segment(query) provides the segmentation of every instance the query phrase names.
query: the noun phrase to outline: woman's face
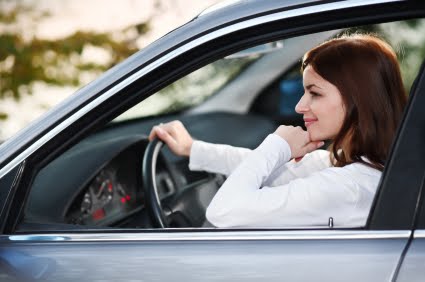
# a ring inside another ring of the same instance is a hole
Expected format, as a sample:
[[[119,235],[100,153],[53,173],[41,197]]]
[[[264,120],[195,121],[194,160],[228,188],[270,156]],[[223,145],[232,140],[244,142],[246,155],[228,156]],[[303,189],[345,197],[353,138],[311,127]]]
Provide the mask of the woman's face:
[[[340,92],[337,87],[321,77],[319,74],[317,74],[311,66],[307,66],[303,73],[304,94],[298,103],[295,108],[296,112],[303,115],[305,125],[312,141],[319,141],[333,139],[340,130],[344,120],[345,114],[345,110]]]

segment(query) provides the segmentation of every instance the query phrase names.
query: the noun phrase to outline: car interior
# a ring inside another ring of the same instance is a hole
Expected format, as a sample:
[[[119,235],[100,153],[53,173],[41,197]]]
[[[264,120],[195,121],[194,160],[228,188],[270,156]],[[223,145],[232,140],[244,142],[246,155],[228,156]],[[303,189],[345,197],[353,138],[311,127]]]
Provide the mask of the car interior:
[[[398,38],[399,30],[415,27],[417,32],[425,27],[425,20],[410,20],[329,31],[281,40],[270,47],[264,46],[250,52],[240,52],[207,65],[178,80],[107,123],[61,154],[38,172],[34,179],[21,222],[16,232],[55,230],[113,228],[156,228],[160,227],[179,228],[185,227],[208,228],[212,226],[205,220],[205,211],[210,201],[225,179],[223,175],[188,170],[188,158],[179,157],[159,145],[151,145],[147,137],[153,126],[173,120],[180,120],[195,139],[204,141],[254,149],[280,124],[303,126],[302,117],[294,112],[294,107],[303,93],[302,78],[300,71],[300,61],[304,52],[329,38],[348,32],[374,32],[388,40],[400,55],[405,57],[400,60],[404,82],[408,91],[419,68],[423,57],[413,66],[411,56],[423,56],[413,41]],[[165,227],[158,223],[158,219],[165,216]],[[147,154],[149,150],[153,152],[151,156]],[[160,207],[154,205],[156,199]]]

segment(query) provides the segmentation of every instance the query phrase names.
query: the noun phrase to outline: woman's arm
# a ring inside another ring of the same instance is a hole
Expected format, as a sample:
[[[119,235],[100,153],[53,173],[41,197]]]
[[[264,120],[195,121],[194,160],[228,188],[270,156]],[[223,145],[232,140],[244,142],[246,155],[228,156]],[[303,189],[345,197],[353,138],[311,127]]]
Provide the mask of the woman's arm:
[[[190,154],[189,166],[190,170],[200,170],[223,174],[228,177],[236,168],[252,151],[251,149],[236,147],[228,145],[209,143],[197,140],[193,142]],[[329,153],[323,150],[319,150],[312,153],[308,154],[299,162],[292,161],[281,164],[280,168],[274,170],[263,184],[274,186],[284,184],[292,180],[300,177],[304,177],[316,171],[321,170],[330,166]]]
[[[223,174],[228,176],[245,157],[251,150],[244,148],[239,148],[226,145],[213,144],[194,140],[185,127],[180,121],[176,120],[164,124],[160,124],[153,127],[148,138],[152,141],[154,138],[158,138],[165,142],[169,148],[174,154],[190,158],[189,168],[192,170],[202,170],[210,172]]]
[[[227,176],[231,174],[236,167],[242,162],[251,151],[250,149],[234,147],[227,145],[213,144],[200,141],[194,141],[189,133],[180,121],[174,121],[167,123],[158,125],[153,128],[149,136],[149,140],[153,140],[156,136],[167,144],[171,151],[177,155],[190,157],[189,169],[194,170],[204,170],[210,172],[223,174]],[[308,134],[301,129],[289,126],[280,126],[275,133],[291,143],[295,143],[292,149],[296,156],[303,156],[308,152],[317,148],[317,142],[311,142],[308,138]],[[305,174],[323,168],[323,162],[314,160],[314,157],[306,155],[301,163],[306,163],[310,162],[320,164],[315,166],[308,166],[309,170],[299,170],[296,163],[285,164],[284,174],[270,175],[268,183],[273,184],[277,182],[285,182],[297,177],[301,177]]]
[[[291,156],[291,151],[287,142],[275,134],[270,134],[264,142],[241,163],[227,179],[214,198],[207,210],[207,219],[217,227],[256,226],[310,226],[314,225],[327,226],[329,217],[333,217],[335,224],[351,224],[348,220],[352,217],[359,195],[359,188],[350,176],[341,168],[328,168],[305,177],[293,179],[284,185],[274,187],[262,186],[275,169],[284,167],[283,165],[288,162]],[[301,165],[298,170],[304,170]]]
[[[194,141],[190,153],[189,166],[190,170],[201,170],[216,173],[224,174],[225,176],[229,176],[234,170],[249,154],[252,150],[245,148],[235,147],[228,145],[207,143],[202,141]]]

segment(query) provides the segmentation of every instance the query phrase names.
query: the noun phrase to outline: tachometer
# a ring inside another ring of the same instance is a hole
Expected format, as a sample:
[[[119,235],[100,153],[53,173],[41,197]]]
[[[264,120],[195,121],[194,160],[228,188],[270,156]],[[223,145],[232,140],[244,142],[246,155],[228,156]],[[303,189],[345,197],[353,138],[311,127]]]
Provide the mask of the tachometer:
[[[114,179],[114,174],[112,171],[104,169],[97,175],[90,186],[83,199],[81,206],[82,212],[91,215],[91,219],[95,221],[101,220],[106,216],[106,212],[105,208],[112,200],[114,196],[115,190],[116,185]],[[88,210],[83,210],[86,206]]]

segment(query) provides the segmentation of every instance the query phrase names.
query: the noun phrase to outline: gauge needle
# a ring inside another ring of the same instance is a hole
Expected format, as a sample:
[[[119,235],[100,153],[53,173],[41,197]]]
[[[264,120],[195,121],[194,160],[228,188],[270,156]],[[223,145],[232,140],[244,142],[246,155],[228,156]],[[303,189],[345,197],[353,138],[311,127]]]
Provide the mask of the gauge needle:
[[[106,186],[106,184],[104,181],[100,186],[98,192],[95,196],[98,198],[99,198],[103,191]]]

